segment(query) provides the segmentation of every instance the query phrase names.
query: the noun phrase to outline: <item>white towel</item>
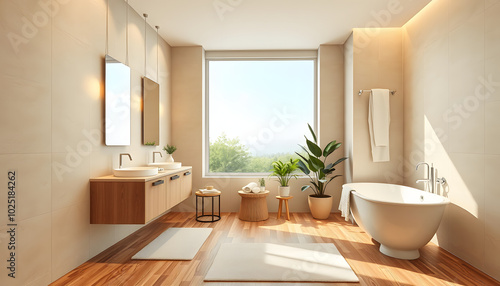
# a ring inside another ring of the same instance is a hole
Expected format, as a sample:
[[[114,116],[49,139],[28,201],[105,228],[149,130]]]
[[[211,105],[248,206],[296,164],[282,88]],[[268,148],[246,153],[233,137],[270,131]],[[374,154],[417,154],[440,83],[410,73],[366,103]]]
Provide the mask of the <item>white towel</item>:
[[[213,193],[217,193],[220,192],[216,189],[206,190],[208,189],[199,189],[200,192],[204,194]]]
[[[253,182],[251,183],[250,183],[243,187],[242,188],[243,191],[248,193],[249,192],[250,192],[254,189],[252,188],[258,187],[257,183]]]
[[[343,186],[342,190],[340,202],[338,210],[339,209],[341,212],[341,217],[344,217],[346,222],[347,221],[351,220],[352,224],[354,221],[351,215],[350,210],[350,194],[351,190],[344,187]]]
[[[259,187],[255,187],[253,188],[252,189],[252,193],[260,193],[261,192],[261,188]]]
[[[390,161],[389,142],[390,113],[389,96],[389,89],[372,89],[369,101],[369,112],[368,117],[369,129],[372,153],[373,162],[385,162]]]

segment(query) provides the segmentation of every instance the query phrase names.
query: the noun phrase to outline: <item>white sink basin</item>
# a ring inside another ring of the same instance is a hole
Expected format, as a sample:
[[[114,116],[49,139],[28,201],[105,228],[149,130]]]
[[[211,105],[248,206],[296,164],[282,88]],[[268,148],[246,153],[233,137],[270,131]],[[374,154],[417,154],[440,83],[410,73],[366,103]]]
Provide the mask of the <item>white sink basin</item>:
[[[138,177],[153,176],[158,174],[158,167],[126,167],[128,168],[114,169],[113,173],[115,177]]]
[[[157,162],[155,163],[149,163],[148,166],[154,166],[158,168],[162,168],[166,170],[169,170],[181,168],[182,164],[181,162]]]

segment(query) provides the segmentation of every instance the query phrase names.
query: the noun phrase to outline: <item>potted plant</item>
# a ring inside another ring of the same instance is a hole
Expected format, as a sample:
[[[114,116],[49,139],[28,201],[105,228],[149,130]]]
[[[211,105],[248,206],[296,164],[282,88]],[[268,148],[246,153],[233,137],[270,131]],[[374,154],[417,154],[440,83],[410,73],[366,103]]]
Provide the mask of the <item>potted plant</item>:
[[[166,144],[163,149],[167,154],[166,158],[166,162],[174,162],[172,155],[177,149],[175,146]]]
[[[260,178],[259,180],[259,184],[261,189],[261,192],[265,192],[265,180],[264,178]]]
[[[325,165],[328,156],[329,156],[342,145],[340,142],[333,141],[329,142],[323,150],[318,145],[317,139],[316,135],[309,124],[307,124],[312,135],[314,142],[306,138],[306,145],[307,147],[300,145],[307,155],[302,155],[297,152],[296,153],[301,159],[298,163],[298,168],[306,175],[310,178],[310,185],[306,185],[301,188],[302,192],[308,189],[313,189],[314,194],[308,196],[309,207],[313,217],[317,219],[325,219],[329,217],[331,210],[333,201],[333,197],[325,194],[326,188],[331,181],[342,175],[337,175],[329,177],[335,170],[335,166],[347,159],[347,157],[343,157],[332,163]]]
[[[279,160],[272,163],[273,169],[269,170],[272,172],[269,176],[276,176],[280,184],[279,189],[279,196],[285,197],[289,196],[290,192],[289,182],[292,177],[295,178],[298,176],[292,173],[298,168],[299,159],[291,160],[287,162],[283,162]]]

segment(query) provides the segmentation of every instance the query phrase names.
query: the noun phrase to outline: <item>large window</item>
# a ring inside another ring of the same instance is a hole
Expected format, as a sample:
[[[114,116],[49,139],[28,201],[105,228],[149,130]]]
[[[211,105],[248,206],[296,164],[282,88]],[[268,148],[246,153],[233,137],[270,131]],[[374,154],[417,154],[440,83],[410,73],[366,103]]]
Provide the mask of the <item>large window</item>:
[[[254,59],[246,58],[242,59],[207,59],[207,121],[206,126],[207,152],[206,165],[207,175],[236,175],[260,173],[268,173],[272,162],[278,159],[287,160],[292,157],[296,158],[295,151],[300,151],[298,144],[304,144],[304,134],[309,134],[307,123],[315,127],[316,81],[316,59],[312,58],[290,59]]]

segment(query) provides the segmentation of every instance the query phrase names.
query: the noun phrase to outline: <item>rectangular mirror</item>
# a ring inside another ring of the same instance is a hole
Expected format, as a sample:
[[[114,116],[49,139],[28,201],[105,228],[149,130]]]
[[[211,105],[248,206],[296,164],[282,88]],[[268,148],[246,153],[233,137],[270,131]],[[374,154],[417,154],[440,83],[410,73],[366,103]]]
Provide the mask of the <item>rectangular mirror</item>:
[[[143,139],[144,145],[155,146],[159,145],[160,112],[159,103],[159,84],[148,78],[144,76],[143,81]]]
[[[107,55],[106,54],[105,63],[105,144],[108,146],[125,146],[130,145],[131,137],[131,93],[130,68],[124,64]]]

